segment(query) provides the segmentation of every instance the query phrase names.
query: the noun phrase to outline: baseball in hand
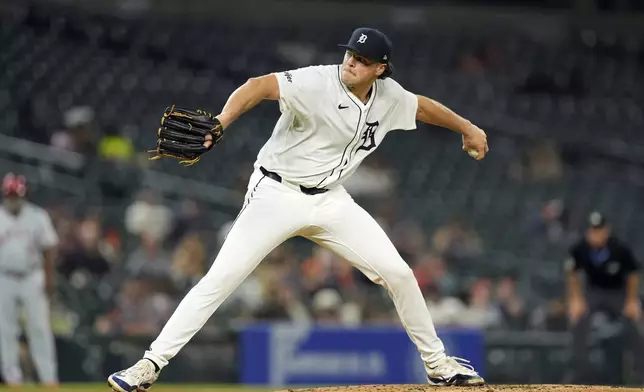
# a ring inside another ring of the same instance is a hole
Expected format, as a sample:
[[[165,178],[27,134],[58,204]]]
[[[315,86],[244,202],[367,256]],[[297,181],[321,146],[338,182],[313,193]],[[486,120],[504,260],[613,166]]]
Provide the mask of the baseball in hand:
[[[473,158],[477,158],[479,155],[478,151],[471,149],[469,150],[468,151],[468,155]]]

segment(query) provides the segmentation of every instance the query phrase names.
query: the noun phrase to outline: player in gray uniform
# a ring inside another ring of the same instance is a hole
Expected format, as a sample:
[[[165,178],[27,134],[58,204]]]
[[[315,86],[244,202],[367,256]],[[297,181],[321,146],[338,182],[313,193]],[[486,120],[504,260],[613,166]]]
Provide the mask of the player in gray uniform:
[[[488,150],[486,133],[434,100],[409,92],[392,79],[391,42],[381,31],[361,27],[354,31],[347,45],[343,64],[314,66],[252,78],[232,94],[217,118],[224,130],[240,116],[263,100],[278,100],[282,114],[269,140],[259,152],[244,204],[209,272],[186,296],[143,358],[132,367],[111,375],[107,380],[114,391],[125,392],[148,389],[157,378],[159,372],[198,331],[217,308],[272,250],[290,237],[302,236],[336,252],[376,283],[385,287],[394,303],[402,323],[425,364],[429,383],[433,385],[481,385],[485,381],[464,360],[447,356],[442,342],[437,336],[432,319],[411,268],[401,257],[383,230],[367,212],[355,203],[342,184],[356,169],[365,157],[372,153],[390,130],[415,130],[417,121],[442,126],[458,132],[463,137],[463,149],[476,159],[483,159]]]
[[[20,386],[23,381],[19,360],[19,339],[20,333],[19,318],[20,308],[24,310],[26,317],[26,334],[31,355],[41,383],[48,386],[56,386],[58,381],[54,339],[50,323],[48,296],[53,290],[53,264],[58,238],[48,214],[45,210],[25,200],[27,188],[25,178],[9,173],[4,178],[2,184],[3,204],[0,208],[0,356],[2,374],[5,382],[11,386]]]

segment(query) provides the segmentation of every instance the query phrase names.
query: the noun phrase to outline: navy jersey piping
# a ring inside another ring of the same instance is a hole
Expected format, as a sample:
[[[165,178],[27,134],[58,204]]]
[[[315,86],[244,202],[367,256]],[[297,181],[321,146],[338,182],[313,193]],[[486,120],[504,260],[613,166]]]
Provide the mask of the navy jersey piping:
[[[365,116],[366,121],[368,121],[368,115],[370,111],[373,106],[373,101],[375,101],[378,90],[378,82],[374,83],[374,90],[373,94],[374,94],[372,103],[370,107],[369,107]],[[347,165],[350,161],[352,157],[360,143],[360,139],[359,137],[356,143],[352,148],[350,151],[349,156],[347,163]],[[339,179],[344,168],[340,171]]]
[[[332,169],[331,173],[320,181],[315,187],[319,187],[322,183],[332,176],[336,169],[342,166],[346,152],[349,147],[353,142],[355,138],[359,133],[360,125],[361,124],[362,110],[358,104],[352,99],[342,85],[342,81],[340,75],[340,66],[338,65],[337,69],[337,73],[338,81],[340,84],[342,89],[349,98],[352,103],[357,106],[360,112],[358,123],[354,135],[350,141],[345,147],[340,161],[338,165]]]

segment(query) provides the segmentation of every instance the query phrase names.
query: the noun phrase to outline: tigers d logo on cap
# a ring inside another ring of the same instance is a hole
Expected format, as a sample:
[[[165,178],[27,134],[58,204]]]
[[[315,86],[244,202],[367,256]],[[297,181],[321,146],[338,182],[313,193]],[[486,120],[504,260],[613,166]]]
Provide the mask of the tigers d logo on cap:
[[[392,54],[392,46],[391,42],[385,34],[376,29],[365,27],[355,29],[349,40],[348,44],[341,44],[337,46],[351,50],[366,58],[379,63],[390,63]]]

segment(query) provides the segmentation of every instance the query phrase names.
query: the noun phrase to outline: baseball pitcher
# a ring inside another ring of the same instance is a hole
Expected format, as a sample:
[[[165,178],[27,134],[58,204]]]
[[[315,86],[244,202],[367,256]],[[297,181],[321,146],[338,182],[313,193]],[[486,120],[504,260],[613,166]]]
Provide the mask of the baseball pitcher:
[[[214,116],[202,110],[168,108],[162,117],[155,153],[179,159],[186,164],[195,164],[202,155],[222,140],[225,131],[240,116],[264,100],[277,100],[282,113],[268,141],[259,152],[243,206],[209,272],[185,297],[143,358],[133,366],[110,376],[107,380],[113,389],[121,392],[148,389],[157,378],[160,371],[199,330],[221,304],[273,249],[289,238],[302,236],[332,250],[351,263],[373,281],[387,289],[408,334],[417,347],[425,364],[429,383],[433,385],[480,385],[485,382],[466,361],[446,355],[443,344],[437,336],[432,319],[412,271],[376,221],[352,199],[342,185],[364,159],[376,149],[390,130],[415,130],[417,121],[449,128],[462,136],[464,150],[477,160],[483,159],[488,151],[486,133],[434,100],[409,92],[389,76],[393,74],[391,41],[381,32],[370,28],[358,28],[353,33],[347,45],[339,45],[346,50],[342,64],[305,67],[249,79],[231,95],[220,114]]]
[[[54,339],[50,323],[48,296],[52,292],[55,249],[58,243],[58,238],[48,214],[41,208],[25,201],[27,188],[25,178],[8,173],[2,181],[3,205],[0,209],[0,358],[3,377],[6,383],[12,386],[19,386],[23,381],[19,361],[19,310],[23,309],[26,316],[26,334],[31,354],[41,383],[52,387],[58,384]]]

